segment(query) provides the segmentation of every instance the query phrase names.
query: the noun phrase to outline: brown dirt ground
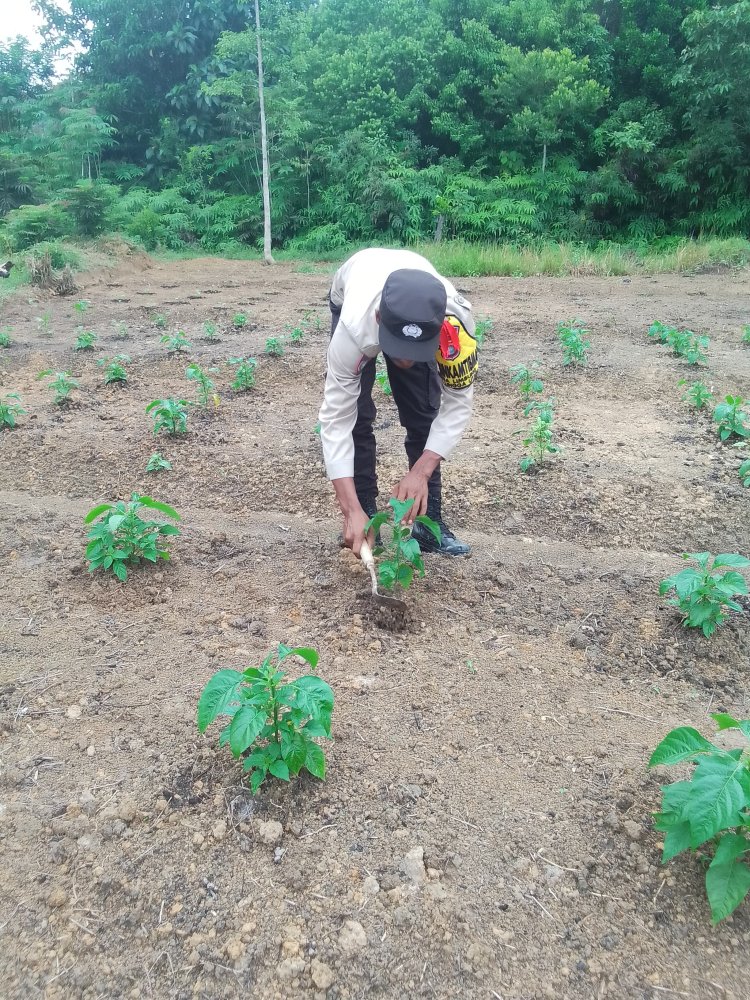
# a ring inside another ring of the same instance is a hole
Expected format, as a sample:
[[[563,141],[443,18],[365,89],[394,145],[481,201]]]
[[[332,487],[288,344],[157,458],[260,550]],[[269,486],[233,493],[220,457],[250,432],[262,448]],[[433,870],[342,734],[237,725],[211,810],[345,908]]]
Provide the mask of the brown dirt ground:
[[[674,725],[691,724],[710,735],[709,710],[748,716],[749,625],[736,615],[710,643],[685,630],[657,592],[659,581],[679,568],[681,551],[750,551],[748,500],[737,479],[738,456],[680,401],[679,378],[694,372],[644,336],[653,318],[711,333],[710,378],[719,391],[750,395],[750,351],[738,342],[748,307],[746,273],[623,279],[465,279],[458,283],[493,327],[482,355],[475,418],[446,474],[448,520],[475,548],[469,561],[427,560],[428,575],[413,588],[406,627],[389,626],[362,597],[365,575],[337,543],[338,521],[314,431],[324,369],[328,269],[213,260],[159,263],[138,257],[84,277],[85,327],[98,331],[102,352],[132,355],[128,387],[104,387],[95,357],[73,353],[73,303],[21,290],[3,306],[16,343],[2,354],[2,389],[19,391],[28,414],[0,438],[0,518],[3,578],[0,618],[2,913],[0,917],[0,993],[7,998],[482,998],[747,998],[750,969],[750,903],[712,929],[698,862],[686,857],[663,867],[651,819],[665,775],[644,769],[653,746]],[[327,782],[270,783],[253,799],[229,753],[195,731],[195,704],[201,688],[217,668],[254,663],[279,641],[314,646],[337,697]],[[136,571],[126,585],[85,572],[83,515],[96,502],[128,496],[134,489],[175,505],[184,519],[171,563]],[[192,358],[219,366],[219,410],[192,415],[185,440],[154,439],[144,406],[157,396],[193,394],[183,375],[187,357],[166,357],[150,317],[158,310],[193,340]],[[519,474],[521,410],[507,376],[508,364],[541,358],[558,405],[562,458],[534,477]],[[591,330],[594,354],[586,370],[563,371],[555,334],[557,321],[579,315]],[[378,421],[384,495],[405,466],[393,403],[383,397]],[[321,326],[277,361],[261,355],[264,340],[301,321],[308,310]],[[82,383],[73,406],[58,408],[36,372],[69,367]],[[256,391],[236,395],[222,361],[240,353],[260,357]],[[173,472],[149,477],[143,468],[155,447],[174,463]],[[285,826],[280,845],[263,843],[259,824],[273,818]],[[222,330],[217,345],[200,338],[209,318]],[[235,332],[229,320],[242,307],[251,324]],[[34,319],[49,309],[51,337],[42,335]]]

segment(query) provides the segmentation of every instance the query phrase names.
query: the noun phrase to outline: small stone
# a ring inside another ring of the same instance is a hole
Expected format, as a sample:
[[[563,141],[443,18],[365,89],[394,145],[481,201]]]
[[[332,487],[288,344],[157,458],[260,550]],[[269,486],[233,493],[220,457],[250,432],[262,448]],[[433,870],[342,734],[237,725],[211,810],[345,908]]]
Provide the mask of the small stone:
[[[640,823],[633,820],[625,820],[623,823],[623,827],[627,835],[634,841],[640,841],[643,834],[643,828]]]
[[[439,882],[434,882],[428,884],[425,888],[425,893],[432,898],[438,901],[446,899],[448,894],[443,885]]]
[[[74,704],[69,706],[66,712],[66,714],[69,719],[76,720],[81,718],[82,710],[80,705]]]
[[[335,976],[333,970],[326,964],[314,957],[311,964],[311,976],[313,984],[320,990],[326,990],[333,984]]]
[[[377,894],[380,890],[380,885],[374,876],[371,875],[366,877],[363,883],[363,890],[366,895],[373,896]]]
[[[399,865],[399,870],[416,884],[421,884],[427,880],[427,875],[424,863],[424,851],[422,846],[418,846],[411,849],[402,860]]]
[[[194,845],[199,847],[203,845],[205,839],[204,835],[199,832],[193,834],[192,842]]]
[[[223,840],[227,832],[227,823],[223,820],[219,820],[213,826],[211,831],[212,837],[218,841]]]
[[[286,958],[277,965],[277,974],[280,979],[284,981],[290,981],[304,972],[305,966],[305,961],[301,958]]]
[[[59,908],[65,905],[68,901],[68,897],[65,891],[58,887],[51,891],[47,898],[48,905],[53,908]]]
[[[348,920],[344,924],[340,932],[338,941],[340,949],[346,954],[352,954],[364,948],[367,944],[367,938],[363,927],[359,922],[352,920]]]
[[[282,839],[283,833],[283,828],[281,823],[275,820],[271,820],[259,823],[259,835],[262,842],[270,846],[277,844]]]

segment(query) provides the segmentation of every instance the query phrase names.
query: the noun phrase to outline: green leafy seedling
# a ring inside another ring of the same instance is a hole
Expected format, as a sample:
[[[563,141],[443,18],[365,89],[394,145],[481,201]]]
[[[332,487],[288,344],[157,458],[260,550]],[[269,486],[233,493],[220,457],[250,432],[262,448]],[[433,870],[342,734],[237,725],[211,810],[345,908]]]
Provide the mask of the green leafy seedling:
[[[0,330],[0,347],[5,348],[10,348],[12,341],[10,328],[7,327]]]
[[[287,330],[290,341],[293,345],[298,345],[303,342],[305,331],[302,325],[297,325],[296,327],[288,326]]]
[[[185,336],[184,331],[177,331],[176,333],[163,335],[160,339],[160,343],[164,344],[169,353],[178,352],[189,349],[192,346]]]
[[[531,400],[526,403],[522,414],[527,417],[533,414],[547,423],[553,423],[556,401],[553,397],[547,400]]]
[[[219,338],[217,325],[215,322],[207,321],[203,323],[204,339],[211,341],[217,341]]]
[[[162,471],[168,471],[172,469],[172,465],[168,460],[164,459],[159,452],[155,452],[149,457],[145,471],[148,473]]]
[[[37,322],[41,336],[48,337],[52,336],[51,325],[51,312],[45,311],[41,316],[37,317]]]
[[[511,366],[509,370],[511,382],[517,386],[519,392],[525,401],[532,394],[541,393],[544,389],[544,382],[536,376],[541,363],[537,361],[533,361],[528,365],[521,363]]]
[[[678,386],[682,386],[689,385],[681,397],[683,401],[687,402],[696,409],[700,410],[706,407],[712,402],[713,398],[712,390],[701,381],[695,381],[689,384],[687,379],[683,379],[678,382]]]
[[[557,330],[563,352],[563,366],[583,366],[587,364],[591,346],[588,339],[589,331],[585,328],[580,320],[574,320],[568,323],[559,323]]]
[[[237,329],[243,328],[247,325],[248,319],[247,315],[242,312],[238,312],[233,316],[232,321],[232,325]]]
[[[80,331],[77,336],[73,350],[78,351],[93,350],[98,338],[97,334],[91,331],[85,331],[78,328]]]
[[[204,371],[197,363],[193,362],[186,368],[186,379],[196,382],[196,390],[198,397],[198,405],[204,408],[212,401],[215,407],[219,407],[219,396],[215,391],[215,382],[210,378],[210,374],[214,373],[218,370],[214,367]]]
[[[668,331],[665,341],[671,348],[674,354],[685,359],[690,364],[706,363],[707,359],[707,352],[711,339],[707,336],[697,336],[690,330],[677,331],[673,329]]]
[[[656,747],[649,761],[648,768],[688,763],[695,766],[690,778],[662,787],[661,811],[655,815],[655,828],[664,833],[663,863],[686,851],[694,852],[706,866],[705,884],[713,925],[725,919],[740,905],[750,890],[750,720],[738,720],[725,713],[712,714],[719,731],[729,730],[738,731],[744,739],[744,746],[733,749],[723,749],[708,741],[694,728],[687,726],[675,728]]]
[[[656,340],[661,343],[667,343],[669,336],[677,332],[675,329],[664,324],[659,321],[654,321],[650,326],[648,330],[648,336],[652,339]]]
[[[127,580],[127,567],[139,564],[143,560],[154,563],[160,559],[169,560],[166,537],[181,534],[176,526],[143,519],[142,510],[155,510],[173,520],[180,520],[179,514],[170,506],[147,497],[133,493],[130,502],[120,501],[101,504],[90,510],[84,519],[84,523],[91,526],[87,536],[86,558],[92,573],[97,569],[109,570],[121,581]]]
[[[727,395],[724,401],[715,407],[713,413],[713,420],[717,425],[717,430],[722,441],[726,441],[733,436],[744,438],[750,437],[750,414],[745,408],[746,402],[742,397]]]
[[[478,348],[483,348],[486,339],[493,327],[493,321],[488,317],[478,318],[475,325],[475,338]]]
[[[738,470],[738,474],[743,487],[750,488],[750,459],[747,459],[742,462]]]
[[[741,334],[741,342],[745,344],[750,344],[750,324],[747,324],[742,327]]]
[[[152,401],[146,408],[146,413],[152,413],[154,420],[153,434],[157,434],[163,430],[170,435],[183,434],[187,432],[187,424],[188,412],[186,408],[189,404],[188,400],[171,397]]]
[[[124,321],[119,321],[113,324],[114,328],[113,338],[117,340],[125,340],[129,338],[130,334],[127,325]]]
[[[197,707],[197,726],[202,734],[218,716],[228,716],[230,720],[219,734],[219,746],[228,746],[235,758],[243,757],[243,771],[249,773],[252,792],[256,794],[269,774],[285,782],[304,769],[322,781],[326,774],[325,756],[316,739],[331,739],[331,718],[334,706],[334,696],[330,686],[314,674],[308,674],[290,681],[280,666],[291,657],[300,657],[315,671],[318,663],[318,652],[308,648],[293,648],[280,644],[277,651],[268,654],[259,667],[248,667],[244,672],[224,668],[214,674],[203,690]]]
[[[273,357],[279,357],[284,354],[284,350],[282,342],[279,338],[271,337],[266,340],[264,349],[266,354]]]
[[[151,323],[158,329],[165,329],[167,325],[167,319],[165,315],[161,313],[156,313],[151,316]]]
[[[49,388],[54,392],[53,403],[57,405],[62,405],[69,402],[72,391],[80,386],[78,381],[71,377],[70,371],[60,372],[53,372],[50,370],[45,370],[39,373],[38,379],[51,376],[52,380],[49,384]]]
[[[75,302],[73,307],[75,311],[79,316],[83,316],[89,308],[90,304],[89,300],[80,300]]]
[[[386,590],[402,589],[407,590],[413,581],[415,570],[421,576],[425,576],[424,563],[419,543],[411,534],[411,526],[404,520],[414,504],[414,500],[400,501],[392,497],[389,501],[390,510],[378,512],[366,523],[366,532],[372,531],[383,538],[383,528],[389,529],[382,544],[375,545],[374,555],[383,557],[378,563],[377,567],[379,584]],[[435,521],[423,514],[414,519],[425,526],[434,536],[439,544],[441,540],[441,528]]]
[[[528,405],[525,412],[529,414],[533,412],[537,414],[535,422],[527,432],[527,436],[522,440],[528,454],[519,461],[521,471],[526,472],[542,467],[546,455],[554,456],[560,454],[562,448],[554,443],[554,432],[552,427],[554,414],[554,401],[541,402],[536,400]]]
[[[723,624],[727,616],[725,609],[742,612],[744,608],[733,599],[748,592],[747,582],[737,570],[750,566],[750,560],[738,554],[719,554],[714,557],[708,552],[683,554],[683,559],[696,561],[699,567],[689,567],[662,581],[659,588],[660,597],[674,590],[676,596],[668,602],[679,609],[683,616],[683,627],[700,628],[706,637],[710,637],[719,626]]]
[[[392,396],[392,389],[390,384],[389,377],[385,361],[381,355],[377,355],[375,380],[385,396]]]
[[[9,393],[0,399],[0,428],[14,428],[16,425],[16,418],[27,413],[20,405],[20,396],[16,393]]]
[[[128,376],[124,365],[130,363],[131,359],[127,354],[119,354],[110,359],[106,358],[100,359],[97,363],[104,368],[104,380],[105,384],[119,383],[124,385],[128,380]]]
[[[239,391],[246,391],[254,388],[257,365],[256,359],[252,358],[230,358],[226,364],[234,367],[234,379],[230,387]]]

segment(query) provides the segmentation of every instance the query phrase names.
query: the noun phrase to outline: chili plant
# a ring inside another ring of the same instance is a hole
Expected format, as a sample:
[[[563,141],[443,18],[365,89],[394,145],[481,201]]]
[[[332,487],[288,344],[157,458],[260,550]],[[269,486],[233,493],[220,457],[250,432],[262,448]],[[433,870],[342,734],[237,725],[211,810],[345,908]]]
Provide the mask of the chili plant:
[[[675,328],[667,326],[659,321],[654,321],[650,326],[648,330],[648,336],[662,343],[666,343],[669,337],[676,332]]]
[[[741,335],[741,342],[746,344],[750,344],[750,324],[742,326]]]
[[[279,357],[283,355],[284,351],[283,345],[281,339],[275,337],[271,337],[266,340],[264,349],[266,354],[273,357]]]
[[[119,354],[111,359],[106,358],[100,359],[97,363],[104,368],[104,380],[105,384],[118,383],[126,383],[129,379],[124,365],[130,363],[131,359],[127,354]]]
[[[741,463],[738,470],[738,475],[743,487],[750,488],[750,457]]]
[[[671,347],[674,354],[685,359],[690,364],[706,363],[707,359],[706,352],[710,344],[710,338],[706,336],[697,336],[690,330],[679,331],[670,329],[664,342]]]
[[[14,428],[16,425],[16,418],[27,413],[20,405],[20,396],[16,393],[9,393],[0,399],[0,428]]]
[[[214,674],[203,690],[197,707],[197,726],[202,734],[218,716],[228,716],[230,720],[219,734],[219,746],[228,745],[235,758],[244,757],[243,771],[249,773],[252,792],[257,793],[268,774],[287,782],[303,769],[321,780],[325,778],[326,764],[324,753],[315,740],[321,738],[330,739],[334,696],[328,684],[312,673],[291,681],[279,666],[291,657],[299,656],[315,671],[319,659],[317,651],[307,648],[293,648],[280,644],[276,653],[270,652],[259,666],[252,666],[241,672],[225,668]]]
[[[212,401],[216,408],[219,404],[219,395],[214,391],[215,383],[210,377],[210,373],[214,373],[218,370],[214,367],[204,371],[197,363],[193,362],[186,368],[186,379],[196,382],[196,389],[198,397],[198,405],[204,408],[208,406],[209,401]]]
[[[92,331],[85,331],[80,328],[73,348],[76,351],[93,350],[98,338],[97,334]]]
[[[725,713],[711,714],[719,730],[737,730],[744,738],[744,745],[733,749],[723,749],[708,741],[694,728],[686,726],[673,729],[656,747],[649,761],[648,767],[689,763],[695,767],[689,779],[662,786],[661,812],[655,814],[655,828],[665,834],[662,861],[666,862],[684,851],[695,852],[706,867],[705,884],[713,925],[727,917],[739,906],[750,890],[750,720],[738,720]]]
[[[113,324],[114,328],[113,338],[117,340],[125,340],[129,338],[130,334],[127,325],[124,321],[119,321]]]
[[[384,589],[393,589],[397,587],[407,590],[413,581],[415,571],[424,576],[424,562],[418,541],[411,536],[411,526],[403,520],[414,505],[414,500],[400,501],[392,497],[389,501],[390,510],[378,512],[367,523],[365,532],[373,531],[382,538],[382,528],[390,529],[384,542],[375,546],[374,555],[384,557],[377,564],[379,582]],[[433,519],[422,514],[414,519],[425,526],[434,536],[439,544],[441,540],[441,528]]]
[[[509,368],[511,382],[517,386],[519,392],[524,400],[528,400],[529,394],[542,392],[544,388],[544,382],[536,376],[541,363],[537,361],[533,361],[528,365],[521,363],[514,365]]]
[[[725,609],[742,612],[742,606],[734,601],[734,597],[748,594],[747,582],[737,569],[750,567],[750,560],[738,554],[719,554],[714,557],[710,552],[683,554],[683,559],[696,561],[699,567],[690,567],[662,581],[659,588],[660,596],[675,590],[676,597],[670,599],[668,603],[678,608],[682,614],[684,627],[700,628],[706,637],[710,637],[719,626],[723,624],[727,616]]]
[[[204,340],[214,341],[218,340],[217,325],[215,322],[207,321],[203,323]]]
[[[75,311],[78,315],[84,315],[91,303],[87,300],[80,300],[75,302],[73,307]]]
[[[0,332],[0,347],[5,348],[9,348],[12,342],[10,334],[10,328],[3,328]]]
[[[157,434],[162,430],[171,435],[187,433],[187,422],[188,412],[186,408],[190,404],[187,400],[170,397],[165,399],[154,400],[146,408],[146,413],[153,413],[154,421],[153,433]]]
[[[522,472],[528,472],[535,468],[543,466],[545,455],[558,455],[562,449],[554,443],[554,433],[552,427],[554,408],[552,403],[548,402],[539,404],[536,408],[537,415],[534,423],[527,432],[527,437],[522,440],[528,454],[519,462]],[[531,412],[533,405],[531,403],[527,409]]]
[[[713,399],[712,390],[701,381],[696,381],[689,384],[682,396],[682,400],[689,403],[695,408],[700,410],[707,406]],[[688,380],[683,379],[678,382],[678,386],[683,386],[688,385]]]
[[[476,341],[478,348],[482,348],[486,338],[492,330],[493,323],[490,317],[485,317],[476,320],[474,338]]]
[[[161,329],[165,329],[167,325],[167,319],[165,315],[161,313],[156,313],[151,316],[151,322],[156,328]]]
[[[149,458],[145,470],[147,473],[161,471],[168,471],[172,469],[172,465],[168,460],[164,459],[159,452],[154,452]]]
[[[40,335],[45,337],[49,337],[52,335],[51,326],[51,314],[49,311],[45,311],[42,315],[36,318],[39,329]]]
[[[226,364],[234,367],[234,379],[231,385],[232,388],[241,391],[245,391],[254,388],[257,362],[254,358],[230,358]]]
[[[240,329],[246,326],[248,319],[247,315],[242,312],[238,312],[233,316],[232,320],[232,324],[236,329]]]
[[[166,546],[166,536],[180,535],[179,529],[174,525],[145,520],[141,515],[145,509],[157,511],[174,520],[180,520],[179,514],[169,505],[133,493],[130,502],[120,501],[101,504],[89,511],[84,520],[84,524],[91,525],[87,538],[86,558],[89,564],[89,573],[98,569],[111,570],[119,580],[125,581],[127,577],[127,567],[138,564],[143,560],[155,563],[160,559],[168,560],[170,556]]]
[[[557,330],[563,351],[563,366],[577,365],[586,366],[591,345],[587,338],[589,333],[580,320],[574,320],[566,324],[559,323]]]
[[[745,407],[746,402],[742,397],[727,395],[724,401],[716,406],[713,412],[713,419],[717,425],[717,430],[721,440],[725,441],[733,436],[744,438],[750,437],[750,423],[745,423],[746,419],[750,420],[750,414]]]
[[[296,327],[288,326],[287,330],[289,337],[291,343],[295,345],[301,344],[303,340],[305,332],[303,326],[297,325]]]
[[[178,331],[173,334],[164,334],[160,339],[160,343],[164,344],[169,353],[175,352],[179,352],[184,349],[188,349],[192,346],[185,336],[184,331]]]
[[[38,379],[51,376],[52,380],[49,384],[49,388],[54,392],[53,403],[59,405],[65,404],[70,401],[70,395],[73,390],[79,387],[78,381],[71,377],[70,371],[62,372],[53,372],[50,370],[44,370],[38,374]]]

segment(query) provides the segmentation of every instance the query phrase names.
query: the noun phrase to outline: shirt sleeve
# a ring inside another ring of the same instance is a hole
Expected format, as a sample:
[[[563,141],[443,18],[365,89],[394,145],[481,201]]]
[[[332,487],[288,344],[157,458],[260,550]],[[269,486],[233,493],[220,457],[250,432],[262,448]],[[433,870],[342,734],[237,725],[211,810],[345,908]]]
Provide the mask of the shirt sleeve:
[[[363,354],[343,322],[339,322],[329,344],[327,356],[327,370],[323,401],[319,414],[321,441],[326,472],[329,479],[352,478],[354,474],[354,453],[353,432],[357,417],[357,407],[361,384],[361,369],[368,359]]]

